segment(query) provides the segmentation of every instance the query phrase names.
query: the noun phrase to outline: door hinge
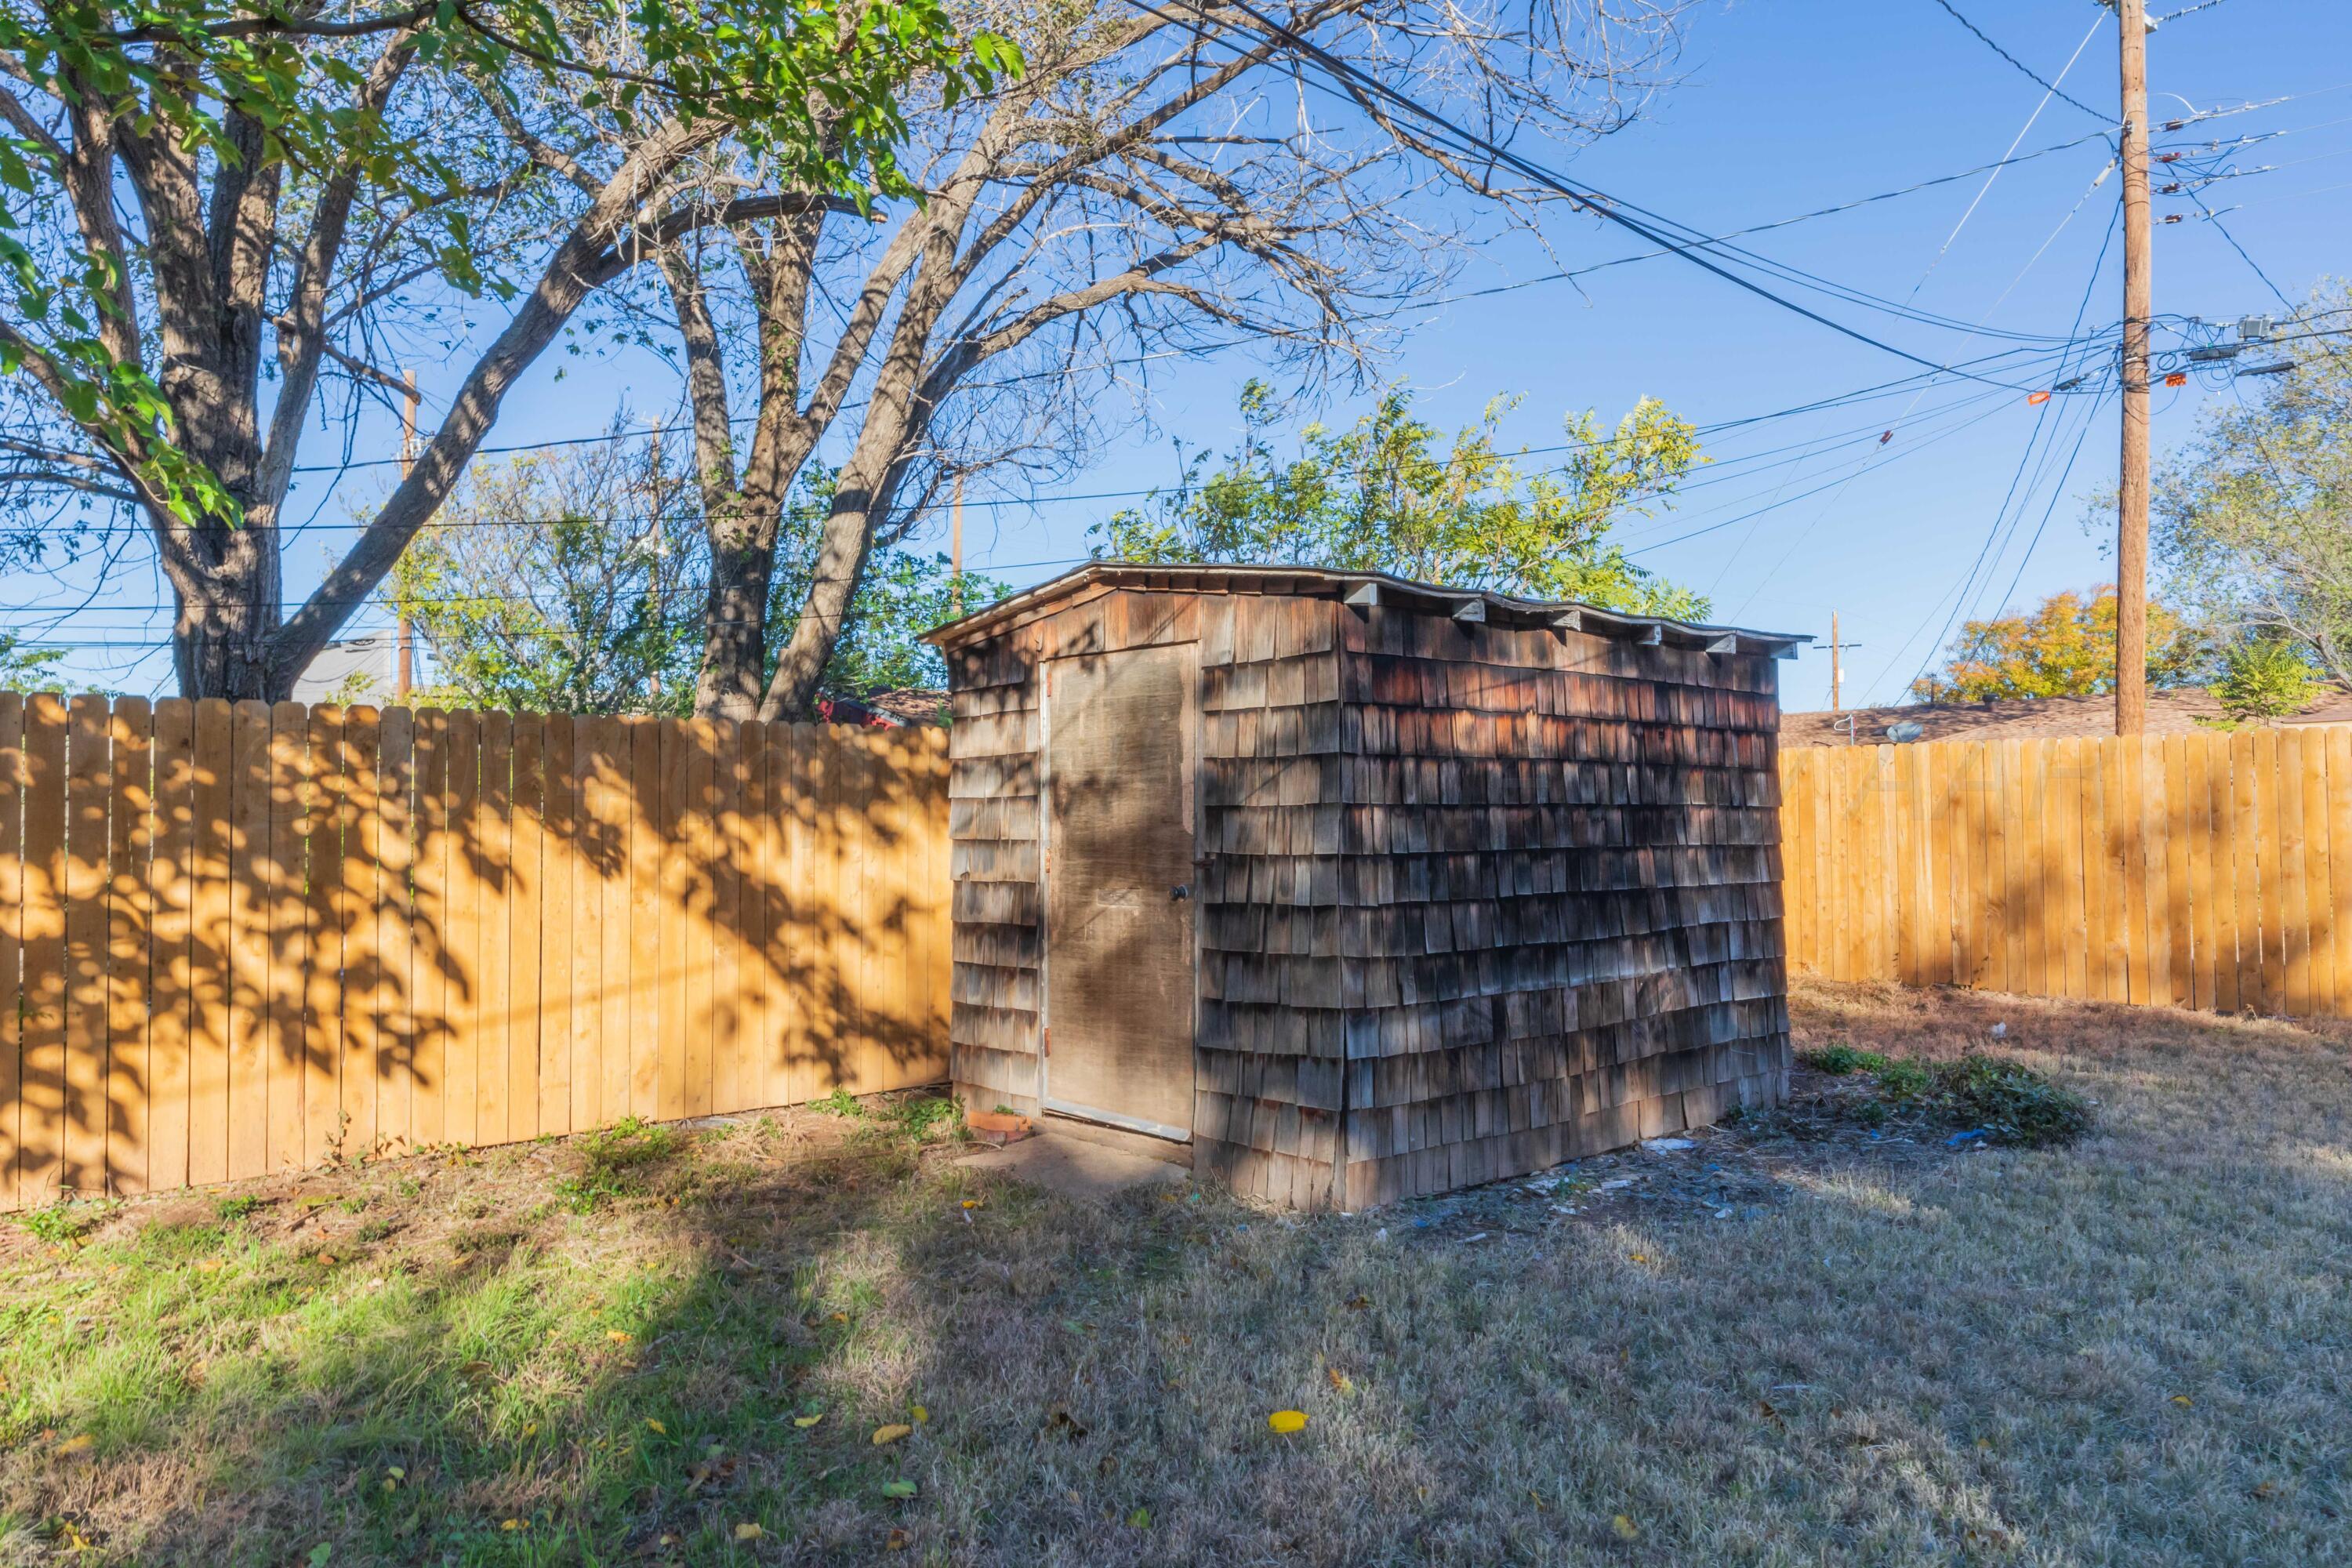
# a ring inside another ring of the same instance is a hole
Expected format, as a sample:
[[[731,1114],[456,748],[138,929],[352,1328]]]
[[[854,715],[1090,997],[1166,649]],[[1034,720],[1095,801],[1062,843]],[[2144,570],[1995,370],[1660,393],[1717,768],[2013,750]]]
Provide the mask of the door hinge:
[[[1041,1055],[1050,1057],[1050,1026],[1045,1026],[1041,1030]]]

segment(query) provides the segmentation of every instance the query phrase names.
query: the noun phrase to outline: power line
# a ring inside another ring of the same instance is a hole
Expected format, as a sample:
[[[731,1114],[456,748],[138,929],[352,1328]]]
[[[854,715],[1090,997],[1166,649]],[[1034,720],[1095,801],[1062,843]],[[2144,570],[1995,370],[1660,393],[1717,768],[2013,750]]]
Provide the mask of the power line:
[[[2109,117],[2062,90],[2055,84],[2042,77],[2000,44],[1950,4],[1950,0],[1934,0],[1937,4],[1969,32],[2009,64],[2053,95],[2081,110],[2106,122]]]
[[[1688,226],[1591,187],[1579,191],[1560,175],[1465,128],[1326,50],[1241,0],[1228,0],[1232,6],[1255,22],[1261,31],[1325,73],[1413,116],[1433,129],[1441,144],[1450,139],[1454,152],[1474,153],[1507,168],[1565,198],[1580,209],[1624,228],[1748,292],[1850,339],[1940,374],[1953,368],[1885,342],[1780,295],[1707,258],[1706,237]],[[1629,215],[1635,213],[1684,232],[1690,238],[1678,240]],[[1203,26],[1188,24],[1203,41],[1216,41]],[[1206,13],[1192,0],[1178,0],[1207,21]],[[1731,248],[1770,269],[1780,265]],[[1158,16],[1143,0],[1129,0],[1139,11]],[[1842,286],[1818,279],[1817,286],[1834,292]],[[1998,382],[2020,392],[2028,388]]]

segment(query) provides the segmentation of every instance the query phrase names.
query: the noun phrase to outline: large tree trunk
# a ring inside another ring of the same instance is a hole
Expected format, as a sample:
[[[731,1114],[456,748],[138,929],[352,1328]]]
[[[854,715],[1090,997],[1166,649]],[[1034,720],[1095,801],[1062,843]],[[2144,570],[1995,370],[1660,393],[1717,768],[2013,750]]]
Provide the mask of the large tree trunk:
[[[709,576],[705,612],[705,643],[695,697],[697,715],[738,721],[760,718],[768,598],[772,574],[775,523],[772,515],[763,530],[742,519],[711,531]]]

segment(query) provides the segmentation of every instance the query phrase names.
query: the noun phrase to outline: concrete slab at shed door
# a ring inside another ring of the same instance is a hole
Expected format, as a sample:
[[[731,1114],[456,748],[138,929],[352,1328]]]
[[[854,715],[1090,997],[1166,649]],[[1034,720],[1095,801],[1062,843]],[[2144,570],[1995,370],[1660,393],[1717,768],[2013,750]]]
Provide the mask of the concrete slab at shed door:
[[[1047,907],[1045,1109],[1165,1137],[1190,1138],[1194,1100],[1193,834],[1185,811],[1188,785],[1184,725],[1197,651],[1190,644],[1054,659],[1047,664]]]

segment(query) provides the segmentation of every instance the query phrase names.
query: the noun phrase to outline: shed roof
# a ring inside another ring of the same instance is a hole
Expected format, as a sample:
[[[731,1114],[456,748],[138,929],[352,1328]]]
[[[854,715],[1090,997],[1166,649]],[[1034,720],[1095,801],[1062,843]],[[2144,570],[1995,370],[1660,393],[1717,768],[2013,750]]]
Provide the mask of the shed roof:
[[[925,634],[924,639],[944,648],[961,646],[1007,629],[1091,586],[1213,594],[1290,595],[1340,599],[1354,605],[1390,605],[1466,621],[1573,630],[1625,640],[1778,658],[1793,658],[1811,635],[1774,633],[1614,611],[1575,603],[1532,600],[1480,589],[1457,589],[1420,583],[1381,573],[1273,564],[1140,563],[1097,560]]]

